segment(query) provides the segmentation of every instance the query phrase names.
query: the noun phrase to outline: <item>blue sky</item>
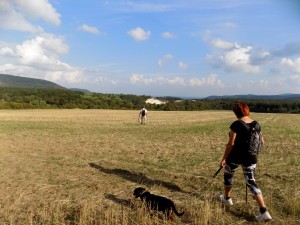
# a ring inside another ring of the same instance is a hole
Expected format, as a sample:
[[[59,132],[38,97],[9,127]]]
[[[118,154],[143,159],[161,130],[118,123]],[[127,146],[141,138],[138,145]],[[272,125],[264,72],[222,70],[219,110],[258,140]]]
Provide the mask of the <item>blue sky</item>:
[[[300,93],[300,1],[294,0],[93,0],[0,0],[0,73],[36,78],[46,79],[68,88],[81,88],[100,93],[115,93],[160,96],[182,96],[205,97],[211,95]]]

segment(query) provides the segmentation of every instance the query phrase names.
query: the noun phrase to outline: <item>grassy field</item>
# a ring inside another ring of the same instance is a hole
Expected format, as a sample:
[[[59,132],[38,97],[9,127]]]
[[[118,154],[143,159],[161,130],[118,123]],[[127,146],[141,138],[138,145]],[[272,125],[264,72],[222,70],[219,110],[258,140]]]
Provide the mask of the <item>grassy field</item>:
[[[0,110],[0,225],[8,224],[15,225],[40,224],[121,225],[153,225],[170,224],[160,213],[146,211],[139,200],[133,198],[132,191],[139,186],[143,186],[153,193],[170,198],[175,202],[179,211],[186,211],[182,217],[176,217],[174,224],[192,225],[213,224],[254,224],[254,217],[258,212],[258,207],[248,191],[248,203],[245,202],[245,185],[240,168],[236,174],[233,190],[234,206],[225,209],[218,201],[217,197],[222,193],[223,187],[222,172],[213,180],[212,175],[218,168],[227,141],[230,123],[236,118],[231,111],[177,112],[150,112],[147,125],[141,125],[137,123],[138,111],[86,110],[26,110],[18,111]],[[265,147],[260,155],[256,173],[257,181],[263,192],[269,210],[274,220],[267,224],[300,224],[300,115],[274,114],[253,114],[252,117],[261,123],[266,143]]]

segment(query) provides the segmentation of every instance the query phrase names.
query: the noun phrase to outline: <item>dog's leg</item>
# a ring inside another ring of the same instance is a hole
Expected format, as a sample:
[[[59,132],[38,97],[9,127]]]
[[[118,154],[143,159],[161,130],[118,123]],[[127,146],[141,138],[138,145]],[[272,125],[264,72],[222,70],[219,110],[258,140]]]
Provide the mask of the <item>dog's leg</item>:
[[[173,225],[174,220],[173,216],[170,216],[170,220]]]

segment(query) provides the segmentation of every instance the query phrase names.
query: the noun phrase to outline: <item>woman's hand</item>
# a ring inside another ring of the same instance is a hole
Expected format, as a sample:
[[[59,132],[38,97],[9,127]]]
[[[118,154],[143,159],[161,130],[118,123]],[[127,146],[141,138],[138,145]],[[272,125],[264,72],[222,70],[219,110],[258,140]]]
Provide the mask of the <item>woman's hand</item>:
[[[226,163],[226,159],[222,159],[220,163],[220,167],[224,168],[222,167],[224,167]]]

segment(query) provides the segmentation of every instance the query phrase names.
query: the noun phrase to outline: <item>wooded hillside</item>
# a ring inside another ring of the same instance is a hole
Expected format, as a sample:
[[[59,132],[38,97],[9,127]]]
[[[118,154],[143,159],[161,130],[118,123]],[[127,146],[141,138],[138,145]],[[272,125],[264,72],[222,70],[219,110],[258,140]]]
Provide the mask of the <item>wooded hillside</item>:
[[[41,79],[30,78],[17,76],[4,74],[0,74],[0,87],[7,87],[26,88],[42,88],[61,89],[67,89],[55,83]]]
[[[52,108],[64,108],[71,109],[75,108],[88,109],[139,109],[145,106],[150,110],[179,111],[215,110],[231,110],[233,105],[237,102],[242,101],[246,102],[250,107],[252,112],[285,113],[300,113],[300,100],[274,100],[252,99],[220,99],[206,99],[186,100],[175,98],[163,98],[166,104],[157,105],[153,104],[146,104],[145,101],[151,96],[139,96],[127,94],[106,94],[75,91],[64,89],[47,89],[25,88],[14,88],[0,87],[0,109],[34,109],[39,108],[43,109]]]

